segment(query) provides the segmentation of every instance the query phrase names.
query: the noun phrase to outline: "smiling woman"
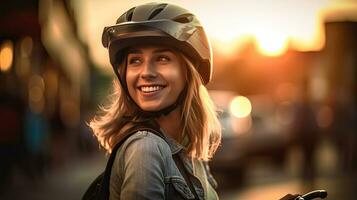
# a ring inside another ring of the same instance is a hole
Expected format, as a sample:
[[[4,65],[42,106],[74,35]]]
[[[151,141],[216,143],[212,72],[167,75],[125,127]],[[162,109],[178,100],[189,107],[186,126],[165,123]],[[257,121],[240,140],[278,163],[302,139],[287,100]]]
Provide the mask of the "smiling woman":
[[[194,14],[187,10],[178,6],[164,3],[150,3],[131,8],[119,17],[115,25],[104,28],[102,39],[103,46],[108,48],[109,56],[113,69],[118,78],[114,82],[114,93],[111,97],[112,102],[97,116],[89,124],[99,142],[111,155],[110,164],[106,168],[110,170],[105,179],[109,181],[104,183],[106,199],[219,199],[215,191],[216,183],[209,171],[207,163],[212,157],[220,142],[221,134],[221,128],[212,102],[204,85],[210,82],[212,74],[211,48],[204,30],[202,26]]]

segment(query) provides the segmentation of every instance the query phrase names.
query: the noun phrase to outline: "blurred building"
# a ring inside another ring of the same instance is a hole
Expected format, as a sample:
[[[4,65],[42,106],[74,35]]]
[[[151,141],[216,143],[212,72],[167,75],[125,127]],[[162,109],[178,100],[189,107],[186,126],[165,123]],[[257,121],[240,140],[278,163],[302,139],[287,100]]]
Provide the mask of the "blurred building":
[[[357,117],[357,39],[357,22],[349,21],[339,21],[337,22],[326,22],[326,46],[323,52],[326,65],[326,72],[328,79],[329,88],[328,92],[327,104],[331,109],[331,124],[328,130],[339,150],[340,160],[342,166],[344,170],[355,170],[357,165],[357,127],[356,123]]]
[[[88,56],[86,45],[79,40],[75,18],[68,1],[62,0],[49,1],[45,0],[11,0],[13,1],[2,1],[0,9],[0,112],[1,119],[0,136],[1,161],[1,182],[6,181],[6,177],[16,170],[23,171],[31,176],[35,176],[46,166],[55,166],[67,161],[76,149],[76,142],[83,137],[79,128],[84,122],[81,117],[81,111],[87,110],[91,102],[89,90],[91,83],[90,71],[94,68]]]

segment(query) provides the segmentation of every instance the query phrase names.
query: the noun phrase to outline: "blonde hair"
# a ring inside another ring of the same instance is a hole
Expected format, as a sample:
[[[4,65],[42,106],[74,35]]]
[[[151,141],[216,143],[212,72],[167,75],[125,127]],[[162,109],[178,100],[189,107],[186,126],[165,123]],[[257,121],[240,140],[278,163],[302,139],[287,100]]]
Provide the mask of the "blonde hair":
[[[188,136],[190,142],[188,146],[187,153],[189,157],[204,160],[210,160],[220,143],[221,137],[221,126],[216,113],[215,107],[209,95],[207,90],[202,84],[201,77],[191,62],[183,55],[179,53],[187,70],[187,93],[181,106],[181,119],[183,123],[183,133]],[[100,107],[101,112],[90,121],[89,125],[101,146],[105,148],[110,153],[119,138],[118,136],[127,128],[128,122],[125,116],[130,115],[134,112],[135,108],[125,92],[123,92],[116,78],[113,82],[113,92],[109,97],[109,103],[105,106]],[[121,72],[125,72],[124,68],[126,67],[122,63],[119,67]]]

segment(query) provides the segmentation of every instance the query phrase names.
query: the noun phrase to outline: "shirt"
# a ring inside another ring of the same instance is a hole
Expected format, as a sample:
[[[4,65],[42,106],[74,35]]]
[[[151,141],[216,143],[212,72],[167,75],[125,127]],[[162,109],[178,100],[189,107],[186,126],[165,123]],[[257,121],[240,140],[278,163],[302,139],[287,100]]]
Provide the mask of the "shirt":
[[[178,154],[182,160],[185,167],[190,175],[189,177],[200,200],[214,200],[219,199],[214,187],[216,187],[216,183],[209,171],[207,164],[200,160],[195,159],[191,160],[184,154],[185,148],[175,140],[166,136],[164,139],[151,132],[145,131],[139,131],[129,137],[117,151],[110,178],[110,200],[115,200],[122,199],[126,200],[139,199],[153,199],[157,200],[164,199],[193,199],[195,198],[184,178],[181,174],[172,156]]]

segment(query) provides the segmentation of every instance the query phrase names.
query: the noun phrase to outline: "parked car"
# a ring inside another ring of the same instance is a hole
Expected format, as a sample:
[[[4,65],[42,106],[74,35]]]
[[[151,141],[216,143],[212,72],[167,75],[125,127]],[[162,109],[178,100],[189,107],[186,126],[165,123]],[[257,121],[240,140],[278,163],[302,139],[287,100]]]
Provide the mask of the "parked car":
[[[289,116],[289,110],[285,108],[284,113],[285,123],[281,121],[279,106],[274,103],[269,97],[262,95],[258,95],[246,97],[237,94],[231,91],[210,91],[210,94],[215,104],[220,110],[219,118],[222,125],[222,142],[213,159],[210,163],[212,172],[220,178],[225,177],[238,183],[243,183],[245,173],[249,166],[251,161],[262,158],[272,163],[281,166],[285,163],[286,153],[290,145],[291,139],[289,132],[289,125],[286,121]]]

